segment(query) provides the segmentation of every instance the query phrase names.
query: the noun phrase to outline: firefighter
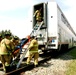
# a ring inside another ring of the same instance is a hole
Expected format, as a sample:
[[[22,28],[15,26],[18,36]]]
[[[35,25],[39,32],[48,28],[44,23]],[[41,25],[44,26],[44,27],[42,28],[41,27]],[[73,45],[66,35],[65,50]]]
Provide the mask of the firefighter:
[[[34,16],[35,17],[36,15],[36,20],[37,22],[41,22],[42,21],[42,17],[41,12],[42,8],[40,8],[40,9],[35,11]]]
[[[2,37],[1,33],[0,36],[0,44],[1,46]],[[0,59],[1,61],[1,56]]]
[[[0,33],[0,43],[2,39],[2,35]]]
[[[13,41],[15,46],[17,46],[19,43],[20,42],[18,37],[16,36],[14,36],[14,40]]]
[[[16,36],[14,36],[11,40],[12,44],[14,45],[14,49],[12,53],[13,58],[14,57],[19,53],[20,49],[16,47],[19,45],[19,41],[20,42],[18,37]]]
[[[31,63],[30,62],[33,56],[34,58],[34,65],[37,66],[38,66],[38,56],[39,58],[38,49],[38,43],[34,36],[31,36],[30,39],[30,43],[28,48],[29,52],[29,54],[27,60],[27,65]]]
[[[9,70],[12,57],[12,51],[14,48],[14,47],[10,39],[11,33],[5,33],[5,37],[6,38],[2,39],[0,46],[0,56],[3,67],[3,69],[6,73],[8,69]]]

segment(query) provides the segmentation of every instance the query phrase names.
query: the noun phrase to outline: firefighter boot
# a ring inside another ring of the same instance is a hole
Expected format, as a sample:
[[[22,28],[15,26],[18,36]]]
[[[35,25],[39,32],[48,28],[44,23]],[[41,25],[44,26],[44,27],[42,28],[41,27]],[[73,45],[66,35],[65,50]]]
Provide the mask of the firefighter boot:
[[[10,66],[5,66],[6,72],[5,70],[6,74],[8,71],[9,73],[11,69]]]
[[[6,68],[3,68],[3,70],[6,74]]]

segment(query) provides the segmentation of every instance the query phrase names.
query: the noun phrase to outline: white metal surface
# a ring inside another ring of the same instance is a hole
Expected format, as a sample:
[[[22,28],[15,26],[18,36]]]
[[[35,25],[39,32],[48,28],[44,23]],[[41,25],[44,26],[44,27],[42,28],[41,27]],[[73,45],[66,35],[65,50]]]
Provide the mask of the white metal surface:
[[[39,34],[43,34],[41,35],[45,37],[45,42],[44,40],[39,40],[39,42],[38,40],[39,44],[45,44],[43,43],[48,41],[47,40],[48,38],[57,37],[53,40],[55,41],[53,42],[48,43],[52,45],[47,47],[50,48],[57,49],[59,44],[61,43],[62,44],[69,44],[69,48],[73,46],[73,41],[76,40],[76,34],[74,34],[74,31],[73,31],[71,26],[66,18],[64,14],[61,10],[60,8],[55,1],[50,1],[52,2],[44,3],[43,2],[44,6],[44,11],[45,9],[47,13],[48,14],[44,14],[44,21],[47,25],[46,24],[47,28],[46,30],[39,30]],[[54,44],[55,44],[55,46],[51,46]],[[38,3],[37,5],[39,5]],[[43,12],[45,13],[45,11]],[[47,19],[46,17],[47,15]],[[46,21],[48,22],[45,22]]]

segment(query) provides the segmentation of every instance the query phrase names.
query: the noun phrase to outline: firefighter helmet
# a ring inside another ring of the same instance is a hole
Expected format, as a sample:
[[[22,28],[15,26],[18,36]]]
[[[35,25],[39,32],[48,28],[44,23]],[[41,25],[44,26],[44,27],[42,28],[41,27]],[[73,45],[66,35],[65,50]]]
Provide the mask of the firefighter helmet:
[[[10,32],[6,32],[5,35],[6,36],[11,36],[11,33]]]
[[[15,41],[16,40],[18,40],[20,39],[16,36],[14,36]]]

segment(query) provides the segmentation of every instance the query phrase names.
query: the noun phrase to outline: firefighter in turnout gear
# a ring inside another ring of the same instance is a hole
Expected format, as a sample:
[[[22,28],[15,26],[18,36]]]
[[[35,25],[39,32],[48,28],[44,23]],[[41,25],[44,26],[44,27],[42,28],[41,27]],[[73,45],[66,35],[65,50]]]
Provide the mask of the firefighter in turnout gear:
[[[35,17],[36,15],[36,20],[37,22],[41,22],[42,21],[42,17],[41,12],[42,8],[40,8],[40,9],[35,11],[34,16]]]
[[[11,40],[12,44],[14,45],[14,49],[12,53],[13,58],[14,57],[19,53],[20,49],[15,50],[17,49],[15,49],[17,45],[18,47],[19,43],[20,42],[18,37],[16,36],[14,36]]]
[[[0,43],[2,39],[2,35],[0,33]]]
[[[31,36],[30,39],[30,44],[28,48],[29,50],[29,54],[27,60],[27,65],[28,63],[29,65],[31,60],[33,56],[34,58],[34,65],[37,66],[38,64],[38,59],[39,55],[38,50],[38,43],[34,36]]]
[[[11,62],[12,56],[12,51],[14,48],[13,44],[12,43],[10,39],[9,41],[11,34],[9,33],[5,33],[5,37],[6,38],[2,39],[0,46],[0,56],[3,67],[3,69],[6,73],[8,69],[9,71],[9,67],[11,66],[9,66]]]
[[[1,33],[0,36],[0,44],[1,46],[2,37]],[[0,59],[1,61],[1,56]]]
[[[16,47],[19,43],[20,42],[18,37],[16,36],[14,36],[11,40],[11,41]]]

